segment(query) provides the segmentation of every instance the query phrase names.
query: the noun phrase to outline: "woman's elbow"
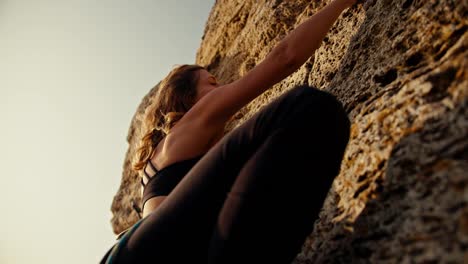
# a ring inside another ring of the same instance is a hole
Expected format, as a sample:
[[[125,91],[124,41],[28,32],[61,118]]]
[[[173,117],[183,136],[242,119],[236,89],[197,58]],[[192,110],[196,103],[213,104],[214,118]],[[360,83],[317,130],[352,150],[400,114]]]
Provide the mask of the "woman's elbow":
[[[273,54],[275,58],[278,62],[279,63],[285,67],[285,69],[290,70],[298,68],[298,60],[296,55],[294,51],[287,45],[288,44],[282,43],[276,47],[273,52]]]

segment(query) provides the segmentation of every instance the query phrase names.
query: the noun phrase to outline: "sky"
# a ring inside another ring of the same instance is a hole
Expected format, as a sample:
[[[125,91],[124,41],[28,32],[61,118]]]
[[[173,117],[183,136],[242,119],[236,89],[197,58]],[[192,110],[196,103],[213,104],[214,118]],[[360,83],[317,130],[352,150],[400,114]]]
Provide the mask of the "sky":
[[[0,0],[0,142],[2,150],[0,154],[0,264],[19,263],[97,263],[115,241],[110,222],[112,200],[118,189],[122,175],[124,157],[128,147],[126,139],[131,120],[143,97],[177,64],[194,63],[207,18],[215,0],[194,1],[187,0]]]

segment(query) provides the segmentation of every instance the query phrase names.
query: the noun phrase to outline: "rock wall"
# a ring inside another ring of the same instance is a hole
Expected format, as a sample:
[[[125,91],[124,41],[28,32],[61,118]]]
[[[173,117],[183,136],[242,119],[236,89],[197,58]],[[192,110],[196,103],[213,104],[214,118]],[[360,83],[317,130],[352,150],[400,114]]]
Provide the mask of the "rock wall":
[[[241,110],[226,128],[232,130],[253,115],[257,110],[296,84],[307,83],[335,94],[344,104],[352,122],[352,134],[342,165],[341,172],[336,179],[313,231],[294,263],[468,263],[468,106],[468,65],[467,0],[369,0],[363,5],[358,5],[344,12],[313,57],[291,76],[267,91]],[[218,0],[211,11],[197,56],[196,63],[206,66],[222,82],[229,82],[240,77],[262,60],[280,39],[301,22],[325,5],[325,1],[304,1]],[[112,224],[116,234],[131,225],[138,219],[131,203],[139,204],[141,197],[137,174],[129,168],[140,133],[140,118],[145,108],[154,97],[155,87],[145,96],[134,117],[128,135],[129,148],[125,160],[121,186],[112,204]]]

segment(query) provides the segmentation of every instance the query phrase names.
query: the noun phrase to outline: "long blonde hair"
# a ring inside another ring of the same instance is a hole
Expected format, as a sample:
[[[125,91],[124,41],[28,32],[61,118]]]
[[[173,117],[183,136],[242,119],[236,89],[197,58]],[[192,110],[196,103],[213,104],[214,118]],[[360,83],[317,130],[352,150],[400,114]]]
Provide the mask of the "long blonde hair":
[[[153,104],[146,108],[143,124],[144,133],[136,153],[136,161],[133,165],[133,169],[137,171],[143,169],[146,163],[151,157],[152,152],[160,141],[169,133],[171,129],[195,103],[197,92],[196,87],[199,77],[198,70],[205,69],[201,66],[197,65],[189,65],[185,64],[174,68],[160,84]]]

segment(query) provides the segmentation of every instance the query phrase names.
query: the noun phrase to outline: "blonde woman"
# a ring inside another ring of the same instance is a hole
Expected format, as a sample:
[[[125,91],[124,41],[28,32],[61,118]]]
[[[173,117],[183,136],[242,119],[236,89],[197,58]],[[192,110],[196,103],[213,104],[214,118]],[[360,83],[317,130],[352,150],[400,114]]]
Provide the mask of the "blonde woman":
[[[333,180],[338,173],[345,148],[349,139],[349,120],[340,103],[331,94],[306,86],[297,86],[280,96],[239,127],[224,135],[223,131],[227,121],[240,109],[268,89],[298,69],[316,50],[335,21],[344,10],[354,4],[357,0],[333,0],[325,7],[288,34],[267,56],[264,60],[244,76],[231,83],[222,85],[203,67],[196,65],[183,65],[172,70],[160,85],[155,104],[147,109],[146,132],[142,140],[133,168],[140,172],[143,191],[142,218],[125,233],[103,258],[102,263],[291,263],[309,234]]]

